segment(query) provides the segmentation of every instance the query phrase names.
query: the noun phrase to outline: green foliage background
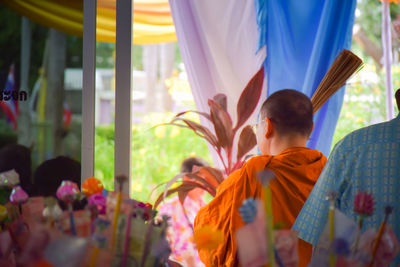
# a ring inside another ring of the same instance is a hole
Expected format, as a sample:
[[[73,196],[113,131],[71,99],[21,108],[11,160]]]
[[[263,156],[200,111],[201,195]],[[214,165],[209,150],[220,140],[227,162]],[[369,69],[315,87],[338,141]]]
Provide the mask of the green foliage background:
[[[379,71],[377,72],[374,64],[367,64],[355,77],[354,82],[346,87],[346,93],[337,126],[333,137],[332,147],[346,135],[351,132],[360,128],[381,122],[386,121],[386,92],[384,76],[384,71]],[[398,64],[393,66],[392,72],[393,76],[393,91],[395,92],[400,86],[400,65]],[[360,76],[364,71],[368,75],[376,75],[377,82],[373,82],[360,78]],[[398,109],[395,103],[396,103],[394,98],[393,101],[395,108],[395,115],[398,115]]]
[[[155,113],[146,116],[143,124],[133,125],[132,132],[132,197],[138,200],[152,202],[164,188],[162,186],[150,196],[153,189],[157,186],[169,180],[179,173],[181,161],[190,156],[199,156],[211,163],[211,159],[209,153],[207,145],[204,141],[190,130],[174,126],[166,126],[152,127],[156,124],[169,121],[173,116],[172,114],[159,114]],[[95,176],[103,182],[106,189],[113,190],[114,162],[114,125],[96,127],[95,154]]]

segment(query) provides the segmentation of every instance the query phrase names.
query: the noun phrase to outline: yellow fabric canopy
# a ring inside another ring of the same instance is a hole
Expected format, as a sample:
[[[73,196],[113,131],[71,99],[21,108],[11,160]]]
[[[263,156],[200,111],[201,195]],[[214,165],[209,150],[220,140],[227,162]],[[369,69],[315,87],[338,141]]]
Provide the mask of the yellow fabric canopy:
[[[71,35],[82,36],[83,32],[83,0],[0,0],[0,3],[7,7],[39,24],[56,29]],[[133,31],[134,44],[146,44],[168,42],[176,42],[176,37],[175,30],[170,11],[168,0],[134,0]],[[106,42],[115,42],[116,16],[116,0],[97,0],[97,41]]]

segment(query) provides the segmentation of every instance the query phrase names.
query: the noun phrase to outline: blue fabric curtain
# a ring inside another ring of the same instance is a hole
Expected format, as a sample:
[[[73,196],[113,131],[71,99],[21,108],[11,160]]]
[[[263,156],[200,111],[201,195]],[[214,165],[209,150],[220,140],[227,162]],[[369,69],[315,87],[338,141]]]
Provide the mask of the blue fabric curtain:
[[[343,48],[350,48],[351,42],[356,0],[301,0],[255,0],[259,33],[258,49],[267,45],[267,57],[265,63],[268,86],[268,96],[276,91],[288,88],[298,90],[311,97],[335,58]],[[307,147],[317,149],[328,156],[337,122],[342,104],[344,93],[343,87],[315,114],[314,119],[315,126]]]

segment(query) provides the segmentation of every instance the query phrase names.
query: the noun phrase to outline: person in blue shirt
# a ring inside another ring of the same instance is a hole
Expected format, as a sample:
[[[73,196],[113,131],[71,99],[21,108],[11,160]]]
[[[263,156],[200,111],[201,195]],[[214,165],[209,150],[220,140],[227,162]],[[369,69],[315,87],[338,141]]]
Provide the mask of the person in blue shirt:
[[[371,193],[375,200],[375,207],[373,215],[364,220],[362,232],[371,227],[378,229],[384,218],[385,206],[390,205],[394,207],[394,211],[389,217],[389,223],[392,227],[398,239],[400,239],[400,114],[394,120],[359,129],[351,133],[338,142],[331,154],[324,169],[291,229],[298,230],[299,238],[316,246],[327,222],[328,217],[329,203],[326,199],[327,193],[334,190],[339,194],[336,203],[336,208],[357,222],[357,215],[353,210],[353,203],[355,195],[361,191]],[[400,111],[400,88],[396,93],[397,105]],[[399,255],[394,261],[396,265],[400,263]]]

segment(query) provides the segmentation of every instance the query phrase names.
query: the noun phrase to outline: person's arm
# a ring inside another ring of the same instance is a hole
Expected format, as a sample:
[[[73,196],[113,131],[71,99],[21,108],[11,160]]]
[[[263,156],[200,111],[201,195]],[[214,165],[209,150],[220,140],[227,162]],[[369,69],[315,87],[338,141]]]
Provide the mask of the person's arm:
[[[220,244],[216,249],[212,250],[197,248],[201,260],[207,267],[212,262],[214,265],[221,257],[220,253],[223,249],[227,251],[228,242],[227,244],[227,234],[228,236],[231,223],[231,217],[232,200],[234,197],[234,193],[235,183],[233,183],[240,171],[238,170],[226,179],[219,187],[217,191],[217,194],[211,202],[202,208],[200,210],[197,214],[194,224],[194,233],[207,225],[211,227],[214,230],[218,230],[224,232],[224,239],[223,244]]]
[[[236,232],[244,223],[239,214],[239,208],[244,200],[250,197],[255,198],[261,198],[262,188],[259,182],[257,182],[256,175],[258,171],[263,170],[270,158],[265,156],[259,156],[251,159],[240,169],[231,174],[219,187],[215,198],[207,205],[200,210],[195,220],[194,231],[200,229],[206,225],[210,225],[212,229],[222,231],[224,235],[224,241],[216,249],[211,251],[204,249],[199,249],[199,255],[202,261],[208,265],[211,259],[214,266],[230,266],[234,264],[236,260]]]

